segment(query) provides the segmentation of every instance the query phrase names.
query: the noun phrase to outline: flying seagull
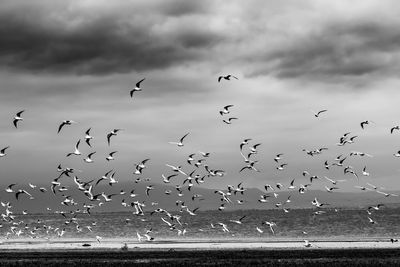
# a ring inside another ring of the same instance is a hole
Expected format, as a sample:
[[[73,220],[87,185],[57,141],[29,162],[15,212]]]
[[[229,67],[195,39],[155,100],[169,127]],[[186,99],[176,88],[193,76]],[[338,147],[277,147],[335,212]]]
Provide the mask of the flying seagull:
[[[6,156],[6,151],[5,153],[6,149],[7,149],[11,146],[6,146],[8,147],[4,147],[4,148],[0,150],[0,157],[2,157]]]
[[[229,108],[234,106],[232,105],[228,105],[226,106],[225,107],[224,105],[223,110],[219,111],[220,115],[229,114],[230,112]]]
[[[325,109],[323,110],[321,110],[317,112],[315,112],[311,110],[311,113],[312,111],[315,117],[319,117],[320,114],[329,111]]]
[[[18,122],[23,120],[23,118],[21,116],[24,111],[24,110],[20,111],[19,111],[14,118],[13,123],[16,129],[17,128],[18,128],[17,126]]]
[[[236,120],[239,119],[235,117],[231,117],[227,119],[228,120],[224,119],[223,122],[227,124],[231,124],[232,122],[232,120]]]
[[[141,82],[142,82],[146,79],[145,78],[141,79],[138,83],[137,81],[135,88],[133,88],[130,92],[131,99],[133,97],[133,93],[137,91],[142,91],[141,87],[140,86]]]
[[[234,78],[238,80],[238,78],[230,74],[229,75],[223,76],[223,75],[218,77],[218,82],[222,81],[221,80],[221,79],[230,80],[232,78]]]
[[[67,156],[68,157],[72,155],[81,155],[81,153],[78,148],[79,148],[79,145],[81,140],[79,139],[75,146],[75,151],[71,153],[68,153]]]
[[[187,133],[178,141],[180,142],[169,142],[169,144],[174,144],[178,146],[179,147],[180,147],[184,146],[183,141],[185,138],[189,133]]]
[[[91,147],[90,140],[94,138],[90,135],[90,132],[91,128],[89,128],[85,133],[85,142],[89,145],[87,146]]]
[[[64,126],[66,125],[70,125],[77,122],[73,121],[74,120],[64,120],[59,126],[57,134],[58,133],[59,133]]]
[[[107,135],[107,140],[109,147],[110,145],[110,140],[112,136],[116,136],[118,131],[120,131],[123,129],[114,129],[109,133]]]

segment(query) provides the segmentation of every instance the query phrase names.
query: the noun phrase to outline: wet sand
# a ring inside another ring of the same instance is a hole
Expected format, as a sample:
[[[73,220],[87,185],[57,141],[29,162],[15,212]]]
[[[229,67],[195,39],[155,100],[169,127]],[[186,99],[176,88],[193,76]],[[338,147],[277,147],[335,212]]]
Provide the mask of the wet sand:
[[[207,250],[199,249],[195,250],[187,249],[163,249],[159,250],[145,249],[129,249],[126,251],[109,249],[57,250],[32,251],[16,250],[3,251],[0,255],[0,266],[122,266],[234,266],[346,266],[400,266],[400,249],[318,249],[310,248],[308,249],[217,249]]]
[[[303,242],[299,240],[291,241],[286,240],[270,242],[195,242],[191,241],[185,242],[137,242],[126,240],[104,240],[99,243],[92,240],[72,240],[56,240],[52,241],[46,240],[5,240],[0,245],[0,266],[133,266],[233,266],[319,266],[323,265],[328,266],[400,266],[400,247],[399,242],[393,243],[386,239],[382,240],[360,241],[316,241],[310,240],[312,247],[305,247]]]

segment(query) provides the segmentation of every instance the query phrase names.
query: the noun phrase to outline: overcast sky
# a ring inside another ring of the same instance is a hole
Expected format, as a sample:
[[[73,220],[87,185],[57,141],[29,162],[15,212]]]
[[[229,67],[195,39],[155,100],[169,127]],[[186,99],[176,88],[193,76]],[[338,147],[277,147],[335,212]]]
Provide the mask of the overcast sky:
[[[48,183],[57,176],[56,167],[60,164],[82,170],[78,175],[84,180],[96,178],[111,169],[117,170],[117,180],[126,181],[138,178],[132,174],[135,163],[150,157],[144,176],[161,182],[161,174],[172,173],[164,164],[181,165],[188,173],[194,168],[185,164],[188,154],[204,151],[212,153],[207,163],[212,169],[224,169],[227,173],[223,178],[210,178],[205,187],[219,187],[243,181],[245,187],[260,187],[267,183],[288,183],[295,178],[297,183],[308,183],[301,174],[304,169],[316,175],[349,180],[342,188],[354,191],[354,185],[370,182],[388,189],[400,189],[400,159],[393,156],[400,148],[400,131],[390,134],[390,128],[400,123],[399,101],[400,97],[400,3],[396,1],[244,1],[188,1],[184,0],[158,1],[56,1],[52,0],[22,1],[0,1],[0,147],[10,146],[5,157],[0,159],[1,178],[4,183]],[[332,167],[330,171],[324,170],[324,160],[333,163],[335,156],[359,151],[371,154],[372,158],[350,157],[344,162],[360,174],[364,165],[372,175],[358,179],[344,174],[342,168]],[[239,145],[244,138],[253,138],[251,144],[262,143],[255,157],[260,174],[248,170],[237,172],[245,165],[239,151]],[[93,134],[93,149],[81,142],[82,156],[65,158],[90,126]],[[229,125],[223,124],[219,109],[228,104],[234,105],[229,116],[240,118]],[[347,132],[358,136],[353,145],[337,146],[340,137]],[[277,153],[284,153],[281,163],[288,163],[285,170],[279,172],[273,159]],[[15,113],[24,109],[23,120],[17,130],[11,123]],[[124,128],[107,147],[106,134],[114,128]],[[308,157],[301,149],[313,150],[321,147],[330,148],[319,155]],[[57,135],[58,125],[65,119],[74,120],[79,124],[67,126]],[[167,143],[177,140],[189,131],[184,147],[180,148]],[[130,98],[129,91],[143,77],[142,90]],[[239,80],[217,82],[218,75],[234,74]],[[83,157],[96,150],[93,164],[83,163]],[[116,161],[106,162],[107,153],[117,150]],[[329,110],[317,119],[309,110]],[[365,120],[375,121],[361,130],[360,122]],[[327,181],[319,181],[314,188],[323,188]]]

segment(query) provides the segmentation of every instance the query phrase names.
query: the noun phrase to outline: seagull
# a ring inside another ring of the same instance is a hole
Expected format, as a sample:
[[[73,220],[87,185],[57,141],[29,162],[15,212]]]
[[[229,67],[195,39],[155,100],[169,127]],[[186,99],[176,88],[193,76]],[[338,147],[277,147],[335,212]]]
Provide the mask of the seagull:
[[[235,117],[231,117],[226,120],[225,118],[223,121],[224,123],[228,124],[232,124],[232,120],[236,120],[239,119]]]
[[[323,110],[321,110],[316,113],[315,112],[311,110],[311,111],[314,115],[315,117],[319,117],[320,114],[329,111],[325,109]]]
[[[368,124],[373,123],[373,121],[365,120],[367,121],[362,121],[360,124],[361,128],[364,129],[364,126]]]
[[[57,134],[58,133],[59,133],[64,126],[66,125],[70,125],[77,122],[73,121],[74,120],[64,120],[59,126]]]
[[[71,153],[68,153],[67,156],[68,157],[72,155],[81,155],[81,153],[78,148],[81,140],[79,139],[75,146],[75,151]]]
[[[29,195],[31,199],[33,198],[31,194],[26,191],[26,190],[21,189],[17,191],[15,195],[16,199],[18,200],[20,194],[24,194],[22,193]]]
[[[250,142],[249,141],[253,140],[249,138],[246,139],[245,139],[241,142],[240,146],[240,150],[242,150],[244,145],[246,145]]]
[[[94,162],[91,158],[92,155],[96,153],[97,152],[93,152],[89,154],[88,154],[87,158],[86,158],[83,160],[87,163],[93,163]]]
[[[89,145],[87,146],[91,147],[90,140],[94,138],[90,135],[90,132],[91,128],[89,128],[85,133],[85,142]]]
[[[284,154],[282,153],[279,154],[278,153],[274,159],[275,162],[280,163],[278,161],[280,160],[282,155]]]
[[[334,180],[329,178],[326,176],[324,176],[325,179],[329,181],[334,185],[335,185],[339,182],[343,182],[347,180],[343,179],[339,180]]]
[[[112,140],[110,140],[112,136],[116,136],[118,132],[122,130],[123,129],[114,129],[109,133],[107,135],[107,140],[109,147],[110,145],[110,141]]]
[[[220,115],[229,114],[230,113],[229,108],[234,106],[232,105],[228,105],[226,106],[225,107],[224,105],[223,110],[219,111]]]
[[[283,164],[279,165],[276,169],[281,171],[284,170],[284,167],[289,164],[284,163],[286,164]]]
[[[395,157],[400,157],[400,149],[397,153],[393,154]],[[0,156],[2,155],[1,153]]]
[[[242,224],[242,220],[247,216],[245,215],[243,216],[237,220],[228,220],[231,222],[238,224]]]
[[[185,138],[189,133],[187,133],[178,141],[180,142],[169,142],[169,144],[174,144],[178,146],[179,147],[180,147],[184,146],[183,141]]]
[[[11,184],[4,190],[8,193],[14,193],[15,191],[11,188],[17,184]]]
[[[338,187],[329,187],[325,186],[325,188],[327,192],[331,193],[334,191],[332,190],[339,189]]]
[[[118,152],[119,151],[112,151],[114,152],[110,152],[108,156],[106,158],[107,161],[110,161],[115,159],[113,156],[114,154]]]
[[[377,224],[377,222],[372,219],[373,218],[367,217],[370,223],[373,224]]]
[[[362,175],[365,176],[369,176],[370,174],[370,173],[366,171],[366,166],[365,166],[362,171]]]
[[[133,97],[133,93],[137,91],[142,91],[141,87],[140,86],[141,82],[142,82],[146,79],[144,78],[142,79],[138,82],[136,83],[135,88],[133,88],[130,92],[131,99]]]
[[[5,150],[9,148],[9,146],[6,147],[4,147],[4,148],[0,150],[0,157],[3,157],[7,155],[5,151],[7,151]]]
[[[16,129],[18,125],[18,122],[23,120],[23,118],[21,116],[24,111],[24,110],[20,111],[19,111],[14,118],[13,123],[15,127]]]
[[[163,173],[162,175],[163,181],[165,183],[170,183],[170,179],[178,175],[179,174],[173,174],[166,177]]]
[[[238,81],[238,78],[230,74],[229,75],[223,76],[223,75],[218,77],[218,82],[222,81],[220,80],[222,79],[229,80],[232,78],[230,77],[237,79]]]
[[[277,225],[275,224],[277,223],[271,222],[266,221],[261,224],[265,224],[269,226],[272,233],[275,234],[273,227]]]
[[[396,130],[400,130],[400,126],[398,125],[393,127],[392,127],[390,131],[391,134],[393,134],[393,131]]]
[[[311,247],[312,245],[308,240],[304,240],[304,246],[307,247]]]
[[[154,188],[152,185],[148,185],[150,186],[147,186],[145,192],[148,197],[149,195],[150,190],[151,190],[155,189]]]

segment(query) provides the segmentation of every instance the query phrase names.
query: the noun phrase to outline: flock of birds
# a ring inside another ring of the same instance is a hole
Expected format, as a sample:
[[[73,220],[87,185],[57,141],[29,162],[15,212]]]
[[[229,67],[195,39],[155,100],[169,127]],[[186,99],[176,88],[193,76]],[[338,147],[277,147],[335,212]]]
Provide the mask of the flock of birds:
[[[158,186],[153,184],[146,185],[144,193],[147,199],[143,200],[136,199],[139,194],[134,189],[129,192],[122,190],[117,193],[98,192],[99,184],[107,184],[111,191],[114,184],[118,183],[116,171],[110,170],[97,179],[85,181],[78,177],[77,173],[78,169],[70,167],[63,167],[60,163],[57,168],[58,176],[50,182],[50,189],[29,183],[29,188],[23,188],[15,183],[11,184],[5,189],[6,193],[15,195],[15,200],[20,202],[24,195],[29,199],[36,198],[32,190],[62,196],[61,205],[69,209],[53,211],[65,219],[65,225],[74,225],[77,232],[81,232],[85,229],[92,232],[98,223],[94,222],[89,225],[84,226],[80,224],[77,216],[91,216],[91,211],[112,201],[119,195],[129,195],[130,201],[122,200],[121,205],[127,208],[132,208],[133,214],[143,219],[146,213],[153,215],[158,214],[160,218],[160,223],[165,225],[172,231],[176,231],[178,236],[184,236],[187,232],[188,222],[183,222],[180,213],[185,212],[191,216],[195,216],[200,207],[189,208],[205,198],[201,194],[194,193],[192,188],[203,184],[209,178],[226,176],[226,170],[211,168],[207,162],[211,156],[210,152],[199,152],[188,155],[185,167],[165,164],[171,174],[161,175],[161,183],[168,184],[182,176],[182,182],[176,185],[174,190],[164,190],[166,195],[176,195],[177,214],[162,208],[160,204],[155,202],[150,202],[152,191]],[[287,191],[300,194],[305,194],[317,180],[324,180],[329,184],[325,186],[326,192],[333,193],[340,189],[339,184],[348,181],[344,179],[336,180],[325,176],[321,177],[305,170],[301,172],[302,180],[307,179],[307,183],[296,183],[296,178],[286,185],[280,182],[273,184],[265,184],[265,192],[256,201],[260,203],[272,203],[274,207],[287,213],[291,210],[287,207],[291,200],[291,194],[286,200],[277,202],[279,191]],[[35,226],[31,226],[22,220],[18,221],[11,202],[0,202],[6,211],[0,215],[4,224],[9,226],[6,237],[25,235],[36,239],[39,233],[44,231],[50,236],[54,234],[61,238],[66,232],[65,227],[48,225],[45,221],[38,221]],[[351,157],[373,157],[367,153],[352,151],[350,153],[339,155],[331,161],[326,160],[323,167],[327,170],[334,168],[342,168],[344,176],[348,176],[353,179],[360,179],[360,176],[370,176],[366,166],[360,171],[347,164],[346,160]],[[239,173],[252,172],[259,172],[257,155],[262,144],[258,142],[253,143],[252,138],[245,138],[238,146],[238,152],[243,160],[243,165],[238,171]],[[232,196],[243,196],[247,191],[242,182],[234,186],[228,184],[226,189],[213,191],[220,199],[218,210],[222,212],[228,205],[243,205],[244,199],[233,200]],[[247,215],[239,218],[210,223],[210,227],[229,233],[229,223],[240,225],[246,222]],[[134,183],[149,182],[151,178],[143,179],[141,175],[147,167],[148,158],[136,163],[132,174],[137,177]],[[73,196],[69,194],[70,188],[61,182],[66,179],[72,181],[75,187],[86,199],[86,203],[78,203]],[[362,191],[371,191],[386,197],[397,197],[397,195],[387,192],[383,192],[381,187],[368,183],[364,186],[355,186]],[[229,117],[234,105],[230,104],[223,106],[219,112],[225,124],[231,124],[238,117]],[[377,224],[374,213],[382,208],[384,204],[378,203],[366,208],[366,220],[372,224]],[[337,146],[345,146],[350,145],[357,141],[358,136],[346,131],[339,139]],[[254,229],[261,234],[266,228],[274,235],[277,225],[274,221],[263,221]],[[288,164],[283,153],[279,153],[273,158],[278,172],[285,170]],[[326,212],[322,208],[330,205],[321,201],[315,197],[309,206],[316,208],[314,215],[321,215]],[[151,228],[137,234],[138,242],[155,240]],[[315,149],[302,149],[306,156],[315,157],[324,153],[328,148],[323,147]],[[80,138],[71,151],[66,153],[66,157],[82,157]],[[14,117],[12,122],[15,128],[19,129],[23,123],[23,115],[26,110],[20,110]],[[114,129],[106,134],[105,139],[110,148],[113,139],[124,129]],[[77,122],[69,119],[61,122],[57,129],[57,134],[62,134],[66,127],[70,127]],[[185,145],[190,134],[189,131],[178,140],[169,142],[179,148]],[[83,138],[88,147],[92,149],[92,142],[91,128],[87,128]],[[129,93],[131,98],[138,92],[142,91],[143,77]],[[94,162],[93,156],[97,153],[93,151],[82,159],[85,163],[90,164]],[[185,194],[189,194],[193,203],[189,206],[180,198]],[[224,80],[239,79],[232,75],[218,76],[218,83]],[[0,157],[6,157],[11,146],[6,146],[0,150]],[[112,151],[105,157],[107,161],[114,161],[117,151]],[[329,110],[324,109],[317,112],[312,111],[316,119],[322,116]],[[367,120],[360,123],[361,130],[365,130],[373,121]],[[390,130],[391,134],[400,130],[400,126],[393,126]],[[102,236],[96,235],[96,241],[101,242]],[[400,150],[392,155],[400,158]],[[304,245],[309,248],[311,244],[306,240]],[[147,207],[149,202],[151,204],[150,211]],[[25,209],[22,214],[29,214]],[[78,204],[83,208],[75,208]],[[192,168],[186,172],[185,168]]]

